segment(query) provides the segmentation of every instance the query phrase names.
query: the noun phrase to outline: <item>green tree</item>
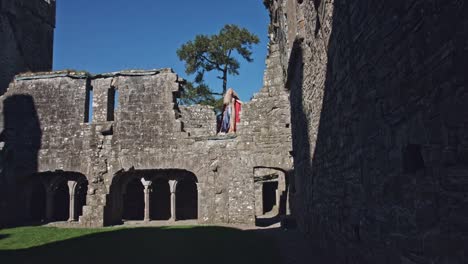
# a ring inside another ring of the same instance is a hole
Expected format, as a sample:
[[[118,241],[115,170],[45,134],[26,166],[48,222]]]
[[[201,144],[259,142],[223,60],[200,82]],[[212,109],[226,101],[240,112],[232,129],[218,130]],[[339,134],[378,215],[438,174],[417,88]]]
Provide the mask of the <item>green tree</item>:
[[[252,44],[259,44],[259,38],[244,28],[241,28],[235,25],[225,25],[218,34],[209,36],[207,35],[197,35],[193,41],[189,41],[181,46],[177,51],[177,55],[181,61],[185,61],[185,70],[188,75],[196,74],[194,82],[186,85],[182,100],[186,103],[203,103],[215,106],[216,102],[214,95],[222,96],[226,93],[228,80],[228,75],[239,75],[240,64],[235,55],[237,55],[249,62],[253,62],[252,53]],[[204,73],[214,71],[221,74],[217,77],[223,81],[222,93],[214,93],[204,82]]]
[[[190,105],[191,104],[212,105],[215,103],[216,99],[213,94],[208,85],[204,83],[199,83],[199,84],[191,82],[187,82],[183,85],[182,96],[180,100],[184,104]]]

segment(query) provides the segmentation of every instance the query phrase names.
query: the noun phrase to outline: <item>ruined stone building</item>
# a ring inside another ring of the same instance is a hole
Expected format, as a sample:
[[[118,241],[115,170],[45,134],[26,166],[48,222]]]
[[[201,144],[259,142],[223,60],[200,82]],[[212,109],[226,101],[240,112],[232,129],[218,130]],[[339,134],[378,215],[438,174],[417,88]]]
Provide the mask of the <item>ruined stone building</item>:
[[[291,186],[291,209],[298,222],[299,228],[339,258],[338,263],[468,263],[468,10],[467,1],[405,0],[390,1],[300,0],[264,0],[271,13],[270,31],[273,42],[279,46],[281,63],[288,88],[290,92],[295,180],[295,186]]]
[[[24,72],[44,71],[48,71],[52,69],[53,48],[53,42],[55,23],[55,0],[0,0],[0,96],[4,93],[10,82],[16,74]]]
[[[3,148],[2,153],[2,203],[1,214],[5,223],[16,223],[30,221],[76,221],[83,226],[99,226],[119,224],[126,220],[162,220],[169,221],[196,219],[202,224],[225,223],[255,224],[256,217],[267,212],[284,212],[287,208],[286,179],[292,168],[290,122],[288,95],[278,75],[279,65],[273,62],[279,58],[277,51],[269,57],[264,88],[249,102],[244,104],[239,131],[235,136],[216,136],[216,118],[212,108],[204,106],[178,106],[177,99],[183,80],[169,69],[142,71],[128,71],[92,76],[86,73],[66,71],[22,74],[17,76],[0,100]]]
[[[269,53],[263,88],[243,108],[240,127],[236,137],[215,136],[215,115],[208,106],[180,106],[176,101],[183,80],[170,70],[128,71],[97,75],[67,71],[17,75],[1,99],[0,223],[15,223],[35,220],[56,221],[68,220],[83,226],[98,226],[118,224],[126,220],[146,221],[196,219],[200,223],[233,223],[254,224],[256,218],[270,211],[281,214],[291,212],[301,230],[337,258],[336,263],[402,263],[466,263],[468,242],[468,4],[458,0],[353,1],[335,0],[263,0],[271,15]]]

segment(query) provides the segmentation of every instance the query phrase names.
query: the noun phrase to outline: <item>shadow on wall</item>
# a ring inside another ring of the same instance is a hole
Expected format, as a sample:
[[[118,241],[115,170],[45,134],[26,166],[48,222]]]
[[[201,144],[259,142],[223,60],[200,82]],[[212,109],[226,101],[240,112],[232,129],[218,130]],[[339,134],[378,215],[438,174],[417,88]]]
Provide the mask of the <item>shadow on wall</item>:
[[[331,34],[328,45],[322,50],[316,38],[307,43],[295,42],[291,58],[288,85],[291,89],[292,125],[297,191],[294,207],[300,226],[319,240],[322,245],[342,256],[340,263],[392,263],[411,262],[464,263],[468,257],[465,252],[467,223],[456,219],[467,219],[466,203],[460,195],[468,191],[465,178],[468,173],[467,137],[468,95],[466,70],[468,61],[466,16],[468,4],[462,1],[423,1],[413,0],[383,1],[356,1],[334,0]],[[321,63],[310,59],[303,70],[300,61],[304,48],[327,55],[325,86],[310,84],[308,68]],[[320,33],[322,23],[316,23],[315,33]],[[321,1],[315,1],[315,6],[321,6]],[[316,96],[323,91],[323,99]],[[319,118],[318,128],[313,122]]]
[[[9,212],[7,213],[0,213],[5,219],[0,219],[0,223],[18,224],[22,219],[27,217],[24,187],[28,181],[27,176],[37,172],[38,166],[38,153],[41,146],[42,133],[38,116],[33,98],[29,95],[20,94],[7,97],[3,103],[3,113],[4,129],[0,137],[4,145],[1,151],[1,186],[0,184],[1,205],[0,212]]]
[[[305,204],[302,204],[306,201],[300,197],[297,197],[298,193],[303,193],[306,186],[302,181],[311,169],[310,166],[310,147],[307,115],[303,109],[302,101],[303,95],[303,91],[302,89],[304,64],[302,47],[301,47],[303,40],[298,38],[294,42],[292,48],[288,68],[288,78],[285,86],[290,90],[291,114],[292,123],[291,126],[293,147],[294,167],[294,172],[289,173],[290,183],[289,187],[290,197],[290,207],[292,215],[304,211]],[[299,175],[303,177],[297,177],[294,175]],[[299,218],[296,220],[300,221],[303,219]]]

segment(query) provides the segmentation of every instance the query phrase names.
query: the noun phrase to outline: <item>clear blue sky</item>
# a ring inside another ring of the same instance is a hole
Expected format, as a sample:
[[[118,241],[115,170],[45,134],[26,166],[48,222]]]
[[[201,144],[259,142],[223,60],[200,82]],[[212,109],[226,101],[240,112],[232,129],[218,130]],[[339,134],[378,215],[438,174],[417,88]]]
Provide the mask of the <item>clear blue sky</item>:
[[[176,50],[185,42],[192,39],[198,34],[215,34],[226,24],[236,24],[246,28],[260,37],[261,43],[254,47],[254,63],[249,63],[241,60],[240,76],[230,77],[228,85],[234,88],[240,95],[241,99],[246,101],[261,88],[268,40],[267,35],[267,29],[269,20],[268,13],[261,0],[147,0],[57,0],[57,25],[55,33],[54,70],[67,69],[86,70],[92,73],[98,73],[116,71],[126,69],[134,69],[173,68],[178,74],[187,79],[192,80],[184,73],[184,64],[177,59]],[[213,75],[207,79],[208,84],[219,91],[221,84]]]

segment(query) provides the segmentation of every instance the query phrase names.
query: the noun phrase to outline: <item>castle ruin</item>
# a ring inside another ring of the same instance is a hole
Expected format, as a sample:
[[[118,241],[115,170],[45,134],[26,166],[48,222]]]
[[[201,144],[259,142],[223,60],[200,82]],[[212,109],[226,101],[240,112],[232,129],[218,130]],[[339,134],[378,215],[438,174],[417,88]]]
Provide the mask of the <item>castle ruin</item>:
[[[437,263],[466,263],[468,243],[468,95],[466,70],[468,65],[468,4],[459,0],[439,1],[415,0],[398,1],[290,0],[263,0],[271,15],[269,53],[263,88],[244,107],[237,136],[216,136],[215,115],[210,107],[177,105],[177,97],[183,80],[169,69],[142,71],[127,71],[96,75],[71,71],[18,74],[0,101],[2,111],[1,132],[0,223],[16,223],[34,220],[67,221],[83,226],[100,226],[118,224],[126,220],[146,221],[195,219],[202,224],[238,223],[254,224],[256,218],[270,211],[279,214],[291,213],[301,230],[337,259],[334,263],[390,263],[394,264]]]
[[[290,122],[288,94],[283,88],[281,78],[266,78],[265,87],[249,102],[244,104],[239,131],[235,136],[216,136],[216,118],[212,108],[204,106],[179,106],[177,100],[183,80],[168,68],[148,71],[125,71],[93,76],[83,72],[55,72],[19,74],[0,100],[2,132],[2,215],[6,223],[33,221],[55,222],[60,221],[78,222],[82,226],[99,226],[120,224],[125,220],[144,221],[196,219],[200,224],[233,223],[254,225],[256,217],[270,211],[283,212],[287,211],[287,178],[292,168]],[[268,61],[267,76],[275,76],[280,69],[273,61],[280,57],[273,52]]]

